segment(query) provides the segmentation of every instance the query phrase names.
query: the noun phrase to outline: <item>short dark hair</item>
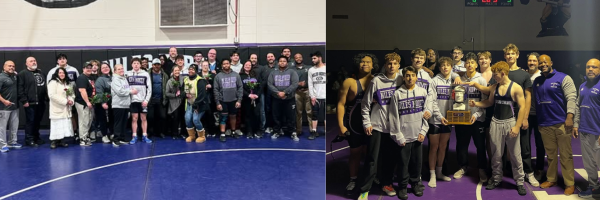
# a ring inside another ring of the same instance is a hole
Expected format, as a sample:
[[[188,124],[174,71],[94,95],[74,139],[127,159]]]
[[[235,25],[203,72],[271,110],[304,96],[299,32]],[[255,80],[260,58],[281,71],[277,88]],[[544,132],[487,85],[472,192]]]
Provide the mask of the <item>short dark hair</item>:
[[[277,60],[278,62],[281,58],[285,58],[287,63],[289,60],[289,58],[285,56],[282,55],[278,57]]]
[[[253,55],[257,56],[258,59],[258,55],[259,54],[253,53],[249,55],[248,60],[249,60],[252,55]]]
[[[528,58],[533,55],[533,57],[534,55],[539,62],[539,60],[540,54],[536,52],[532,52],[528,54],[527,57]]]
[[[141,65],[141,60],[138,58],[134,58],[132,59],[130,64],[131,64],[136,61],[140,63]]]
[[[476,54],[472,52],[468,52],[465,56],[465,61],[469,60],[469,59],[473,60],[477,62],[478,60],[478,59]]]
[[[281,51],[282,52],[286,49],[288,49],[291,53],[291,48],[287,47],[283,47]]]
[[[406,76],[407,73],[405,72],[412,72],[416,74],[417,72],[415,68],[411,66],[406,66],[408,67],[403,68],[403,77]]]
[[[230,53],[230,57],[234,55],[235,54],[237,54],[239,56],[240,55],[239,52],[235,51],[234,51]]]
[[[378,61],[377,57],[373,54],[365,52],[361,53],[360,53],[354,56],[353,61],[354,59],[354,66],[351,68],[346,70],[350,73],[348,74],[355,74],[358,72],[358,68],[360,67],[361,60],[366,57],[370,57],[371,58],[373,63],[373,67],[372,71],[378,71],[379,67],[378,65]]]
[[[452,52],[453,54],[454,50],[459,50],[462,54],[463,52],[463,51],[461,47],[459,46],[454,46],[452,49],[452,50],[451,54]]]
[[[198,54],[204,55],[203,54],[201,51],[196,51],[194,54],[194,56]]]
[[[148,61],[149,61],[149,59],[145,57],[143,57],[142,56],[141,61],[145,61],[143,60]]]
[[[176,60],[180,59],[184,60],[184,56],[182,55],[177,55],[175,59]]]
[[[322,53],[320,51],[316,51],[316,52],[310,54],[310,57],[316,56],[317,57],[322,57]]]
[[[67,59],[69,59],[66,57],[68,56],[62,53],[58,54],[56,57],[56,61],[57,61],[62,58]]]
[[[272,54],[274,56],[276,55],[272,52],[268,52],[266,55],[268,56],[268,54]]]
[[[229,58],[224,58],[221,60],[221,63],[222,65],[224,61],[229,61],[227,62],[231,63],[231,59]]]

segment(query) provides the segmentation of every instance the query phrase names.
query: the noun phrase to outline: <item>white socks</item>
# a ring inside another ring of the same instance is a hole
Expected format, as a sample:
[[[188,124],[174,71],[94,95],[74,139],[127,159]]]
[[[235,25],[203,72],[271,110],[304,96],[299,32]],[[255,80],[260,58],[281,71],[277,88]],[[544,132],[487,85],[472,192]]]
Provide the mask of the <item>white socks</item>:
[[[436,183],[436,170],[430,170],[430,181],[428,182],[428,186],[432,188],[435,188],[437,186]]]

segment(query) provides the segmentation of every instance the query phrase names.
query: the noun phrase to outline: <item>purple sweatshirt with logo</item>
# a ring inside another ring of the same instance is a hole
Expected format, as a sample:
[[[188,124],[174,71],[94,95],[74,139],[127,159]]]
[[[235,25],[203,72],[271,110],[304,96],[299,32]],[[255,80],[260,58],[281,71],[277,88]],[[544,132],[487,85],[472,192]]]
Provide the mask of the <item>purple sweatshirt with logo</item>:
[[[588,80],[581,85],[579,91],[579,96],[577,100],[577,104],[576,108],[579,109],[575,115],[574,126],[576,128],[581,132],[596,135],[600,135],[599,131],[600,129],[600,81],[600,75],[593,80]]]
[[[577,96],[575,87],[571,77],[561,72],[554,70],[546,76],[543,74],[535,79],[533,83],[533,94],[535,97],[535,101],[536,110],[539,126],[550,126],[562,123],[565,123],[566,117],[568,113],[576,114],[576,100]]]

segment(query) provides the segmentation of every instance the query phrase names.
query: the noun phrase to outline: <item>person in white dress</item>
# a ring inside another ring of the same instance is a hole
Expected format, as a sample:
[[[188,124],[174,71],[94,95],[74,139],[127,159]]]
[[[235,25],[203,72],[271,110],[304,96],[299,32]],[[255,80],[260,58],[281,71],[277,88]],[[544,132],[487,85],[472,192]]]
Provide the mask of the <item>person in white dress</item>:
[[[65,137],[70,137],[74,136],[71,122],[72,112],[72,107],[74,104],[75,95],[73,91],[73,83],[67,76],[67,71],[63,68],[58,68],[52,76],[47,86],[48,88],[48,93],[50,100],[49,116],[50,120],[50,132],[51,148],[53,149],[59,146],[66,147],[69,145],[63,141]]]

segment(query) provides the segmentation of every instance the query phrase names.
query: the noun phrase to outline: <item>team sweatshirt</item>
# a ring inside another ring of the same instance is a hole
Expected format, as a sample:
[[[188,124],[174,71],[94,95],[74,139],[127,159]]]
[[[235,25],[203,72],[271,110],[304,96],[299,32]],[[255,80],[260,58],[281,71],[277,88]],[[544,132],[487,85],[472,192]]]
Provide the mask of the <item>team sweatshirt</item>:
[[[476,102],[479,102],[488,99],[488,95],[485,95],[480,92],[476,87],[466,87],[468,91],[467,95],[469,100],[464,103],[468,104],[468,101],[472,100]],[[481,73],[477,72],[476,73],[472,78],[468,78],[467,74],[465,72],[465,75],[461,77],[461,81],[464,82],[475,82],[485,87],[487,87],[487,81],[482,77]],[[485,120],[485,108],[475,107],[470,107],[471,114],[477,118],[477,121],[484,122]]]
[[[69,78],[71,82],[75,82],[77,79],[79,75],[79,73],[77,69],[76,68],[69,65],[68,64],[65,68],[68,74],[68,78]],[[59,65],[55,65],[57,66],[53,68],[48,72],[47,76],[46,80],[48,84],[52,77],[52,76],[60,66]]]
[[[429,120],[429,123],[434,124],[442,124],[441,122],[442,118],[445,118],[446,114],[449,109],[451,105],[451,100],[450,102],[452,79],[450,76],[447,80],[440,72],[432,80],[430,86],[432,89],[433,94],[431,96],[436,99],[433,99],[432,107],[433,111],[432,116]]]
[[[423,118],[423,114],[427,107],[426,103],[428,94],[426,90],[417,86],[410,90],[403,85],[399,89],[395,91],[393,97],[391,98],[391,102],[389,110],[390,136],[398,145],[417,141],[419,134],[425,136],[429,128],[427,121]]]
[[[384,133],[389,133],[388,109],[391,98],[399,85],[401,85],[402,78],[398,76],[393,79],[389,79],[383,74],[377,74],[371,81],[361,102],[361,112],[363,119],[363,127],[367,127],[372,126],[374,130]]]
[[[229,73],[225,73],[224,71],[219,72],[216,76],[214,80],[214,96],[216,104],[219,105],[223,102],[234,102],[236,101],[241,103],[242,99],[243,92],[243,88],[242,81],[239,74],[229,70]]]
[[[145,71],[141,69],[136,72],[134,70],[128,71],[127,71],[125,75],[126,75],[130,88],[135,89],[139,92],[138,93],[134,95],[135,94],[131,94],[131,102],[134,103],[140,103],[145,101],[149,103],[150,101],[151,96],[152,92],[152,87],[149,74]]]
[[[318,68],[316,66],[309,69],[308,70],[308,80],[309,96],[311,97],[315,97],[318,99],[326,99],[326,66],[325,66]]]
[[[550,126],[565,122],[567,114],[570,113],[575,114],[576,106],[577,92],[575,86],[571,77],[561,72],[556,71],[554,68],[553,70],[547,77],[542,74],[541,76],[537,77],[533,83],[533,95],[535,96],[536,104],[536,111],[539,126]]]
[[[574,127],[579,129],[579,131],[595,135],[600,135],[599,131],[600,129],[600,109],[600,81],[599,83],[600,75],[593,80],[588,80],[581,85],[579,91],[580,94],[576,102],[577,103],[574,123]]]

